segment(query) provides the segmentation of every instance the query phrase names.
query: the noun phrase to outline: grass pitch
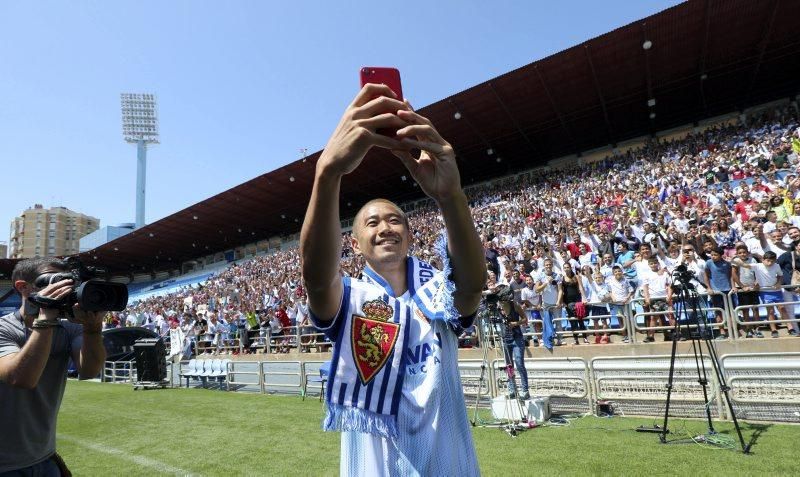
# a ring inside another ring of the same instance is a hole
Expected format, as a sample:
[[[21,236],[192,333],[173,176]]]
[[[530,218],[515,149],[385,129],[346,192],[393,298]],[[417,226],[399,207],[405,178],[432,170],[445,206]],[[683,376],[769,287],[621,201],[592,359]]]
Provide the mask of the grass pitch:
[[[229,475],[338,475],[339,434],[321,432],[322,406],[315,398],[234,393],[200,389],[132,390],[131,386],[69,381],[58,421],[58,449],[76,476]],[[671,419],[671,443],[659,444],[657,435],[633,432],[634,427],[656,423],[654,419],[584,417],[570,420],[566,427],[544,426],[523,432],[513,439],[500,429],[478,428],[472,430],[483,475],[717,475],[800,475],[798,456],[800,426],[742,423],[746,441],[753,442],[752,456],[693,442],[688,437],[706,432],[704,421]],[[731,423],[714,423],[720,433],[735,438]]]

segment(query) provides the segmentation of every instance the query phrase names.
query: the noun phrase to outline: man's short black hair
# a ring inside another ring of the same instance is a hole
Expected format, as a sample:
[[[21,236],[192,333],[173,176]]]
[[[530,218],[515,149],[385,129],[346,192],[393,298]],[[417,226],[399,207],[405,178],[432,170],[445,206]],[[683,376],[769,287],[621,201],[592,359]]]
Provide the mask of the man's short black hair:
[[[41,275],[43,269],[50,266],[63,270],[69,269],[67,263],[60,259],[51,257],[26,259],[17,263],[12,272],[11,278],[12,284],[19,280],[21,280],[32,284],[38,276]]]
[[[763,258],[766,259],[770,259],[775,260],[777,257],[776,253],[772,251],[768,251],[764,253]]]

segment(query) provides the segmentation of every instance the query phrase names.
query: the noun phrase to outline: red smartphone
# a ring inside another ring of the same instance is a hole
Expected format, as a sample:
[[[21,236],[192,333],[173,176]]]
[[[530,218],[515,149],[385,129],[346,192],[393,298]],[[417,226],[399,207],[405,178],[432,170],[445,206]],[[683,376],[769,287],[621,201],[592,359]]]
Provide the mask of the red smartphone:
[[[399,70],[395,68],[387,67],[362,67],[360,71],[360,79],[361,87],[369,83],[376,84],[384,84],[390,88],[396,95],[396,100],[403,101],[402,89]],[[395,138],[397,130],[386,129],[378,129],[376,133]]]
[[[361,87],[369,83],[378,84],[386,84],[397,96],[396,100],[403,101],[404,97],[403,97],[399,70],[395,68],[385,67],[362,67],[360,71],[360,77]]]

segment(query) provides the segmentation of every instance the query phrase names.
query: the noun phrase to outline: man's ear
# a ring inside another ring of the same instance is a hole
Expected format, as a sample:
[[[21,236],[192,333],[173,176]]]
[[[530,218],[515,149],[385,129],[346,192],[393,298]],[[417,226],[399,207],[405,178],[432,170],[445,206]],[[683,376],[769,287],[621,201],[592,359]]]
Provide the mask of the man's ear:
[[[27,286],[28,284],[26,281],[22,280],[16,280],[14,283],[14,288],[20,295],[27,296],[28,292]]]
[[[355,236],[356,235],[351,235],[350,239],[351,245],[352,248],[355,254],[357,254],[361,255],[362,254],[358,241]]]

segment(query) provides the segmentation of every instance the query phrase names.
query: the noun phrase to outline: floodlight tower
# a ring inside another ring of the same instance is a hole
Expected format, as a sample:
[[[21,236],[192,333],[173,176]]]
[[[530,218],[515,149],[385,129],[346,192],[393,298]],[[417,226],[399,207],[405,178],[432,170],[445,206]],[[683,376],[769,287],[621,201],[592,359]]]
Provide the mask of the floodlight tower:
[[[121,98],[121,103],[123,134],[124,140],[129,143],[135,143],[137,147],[137,172],[136,195],[136,214],[135,227],[139,228],[145,225],[146,156],[147,144],[159,144],[158,123],[156,105],[156,98],[154,94],[138,94],[122,93]]]

